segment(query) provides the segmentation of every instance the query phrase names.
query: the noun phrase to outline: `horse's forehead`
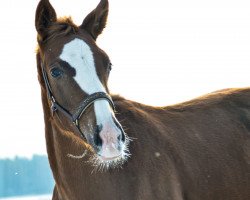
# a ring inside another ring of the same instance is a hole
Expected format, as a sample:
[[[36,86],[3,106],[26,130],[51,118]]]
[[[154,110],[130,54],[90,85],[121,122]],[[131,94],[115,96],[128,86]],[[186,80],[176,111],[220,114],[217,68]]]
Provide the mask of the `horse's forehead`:
[[[93,55],[92,51],[90,47],[84,40],[77,38],[71,40],[67,42],[65,42],[62,46],[61,52],[59,56],[59,57],[65,61],[71,60],[74,59],[81,57],[85,54],[85,56],[88,55],[90,56]]]
[[[82,32],[78,34],[71,34],[64,36],[58,36],[53,39],[50,39],[47,43],[45,47],[45,54],[48,54],[48,57],[52,59],[52,60],[58,57],[59,57],[63,50],[67,49],[72,52],[75,51],[79,51],[80,46],[81,47],[80,43],[84,44],[84,46],[88,46],[91,50],[92,51],[96,51],[96,46],[90,38],[83,32],[82,34]],[[72,47],[74,48],[69,48]]]
[[[84,40],[77,38],[76,38],[64,44],[62,51],[59,57],[62,60],[66,62],[72,67],[76,70],[76,74],[74,78],[77,83],[85,93],[91,94],[97,92],[105,92],[105,90],[103,86],[100,81],[96,71],[96,69],[93,52],[89,44],[87,44]]]

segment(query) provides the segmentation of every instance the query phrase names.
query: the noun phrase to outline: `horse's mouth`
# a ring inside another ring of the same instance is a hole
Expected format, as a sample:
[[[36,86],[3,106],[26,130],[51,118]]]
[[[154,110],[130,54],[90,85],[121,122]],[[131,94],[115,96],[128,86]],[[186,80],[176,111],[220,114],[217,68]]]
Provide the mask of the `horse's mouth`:
[[[122,154],[120,154],[120,155],[112,157],[106,157],[99,155],[98,158],[103,162],[114,161],[121,158],[122,156]]]

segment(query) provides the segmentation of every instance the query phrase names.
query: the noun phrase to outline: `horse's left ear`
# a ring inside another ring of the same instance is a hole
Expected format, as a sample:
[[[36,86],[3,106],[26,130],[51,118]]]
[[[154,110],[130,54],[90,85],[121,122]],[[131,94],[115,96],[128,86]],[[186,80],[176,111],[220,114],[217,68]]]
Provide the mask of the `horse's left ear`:
[[[99,35],[101,34],[106,25],[108,14],[109,9],[109,5],[108,0],[101,0],[97,7],[90,13],[87,16],[83,21],[83,22],[80,27],[81,28],[85,30],[92,36],[95,41]]]
[[[38,33],[42,40],[43,39],[45,38],[48,31],[48,29],[53,22],[55,22],[57,18],[56,13],[54,9],[50,3],[49,0],[40,0],[40,1],[37,7],[36,11],[35,22],[35,26]]]

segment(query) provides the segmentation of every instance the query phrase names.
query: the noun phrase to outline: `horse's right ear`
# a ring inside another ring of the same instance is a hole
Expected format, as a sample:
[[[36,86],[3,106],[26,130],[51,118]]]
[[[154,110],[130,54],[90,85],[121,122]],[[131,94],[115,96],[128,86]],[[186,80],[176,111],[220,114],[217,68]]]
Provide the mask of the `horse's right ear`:
[[[106,25],[107,17],[108,17],[109,5],[108,0],[101,0],[97,7],[90,13],[87,16],[83,21],[80,27],[81,28],[85,30],[92,36],[95,41],[100,33],[101,34]]]
[[[46,35],[47,31],[51,24],[51,23],[56,21],[57,17],[56,18],[56,13],[54,9],[50,3],[49,0],[41,0],[38,5],[36,11],[35,22],[35,26],[38,33],[42,40],[46,37]]]

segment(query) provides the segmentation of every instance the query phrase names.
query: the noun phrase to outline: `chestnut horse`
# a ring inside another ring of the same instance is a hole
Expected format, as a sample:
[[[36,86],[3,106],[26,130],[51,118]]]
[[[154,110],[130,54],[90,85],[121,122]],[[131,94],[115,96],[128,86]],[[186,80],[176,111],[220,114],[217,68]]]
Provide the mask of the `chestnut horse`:
[[[37,67],[43,103],[47,149],[50,164],[56,184],[54,189],[53,200],[177,200],[250,200],[250,89],[231,89],[218,91],[188,102],[168,107],[152,107],[128,100],[118,96],[110,96],[107,83],[111,67],[111,62],[107,54],[97,46],[96,39],[105,27],[108,14],[108,0],[101,0],[98,6],[85,18],[80,26],[75,25],[70,18],[58,19],[55,11],[48,0],[41,0],[37,8],[35,24],[38,35]]]

